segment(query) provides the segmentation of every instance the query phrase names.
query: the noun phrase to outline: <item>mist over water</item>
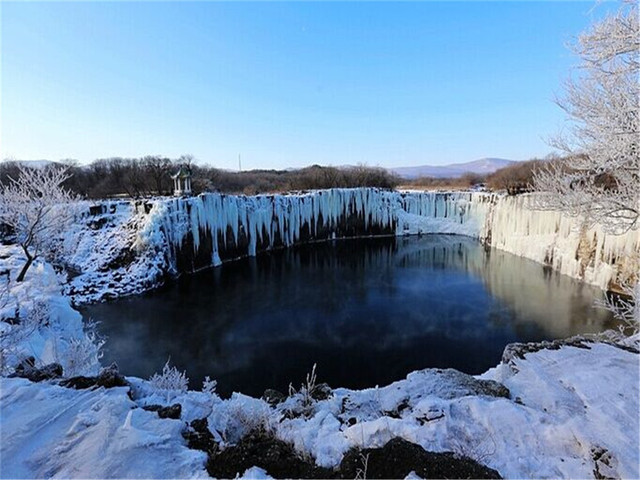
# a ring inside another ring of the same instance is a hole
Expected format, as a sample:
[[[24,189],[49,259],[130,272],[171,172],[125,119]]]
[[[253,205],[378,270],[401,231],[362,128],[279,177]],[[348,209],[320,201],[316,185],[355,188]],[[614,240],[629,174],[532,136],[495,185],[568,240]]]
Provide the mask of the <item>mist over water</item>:
[[[285,391],[290,382],[298,387],[315,362],[319,378],[336,387],[362,388],[385,384],[404,378],[410,371],[430,367],[452,367],[475,375],[499,363],[505,344],[518,341],[536,341],[601,331],[616,325],[609,313],[592,305],[602,295],[599,290],[553,272],[539,264],[494,249],[486,250],[478,241],[461,236],[431,235],[427,236],[347,240],[301,246],[235,261],[179,280],[147,294],[82,308],[83,315],[100,322],[99,331],[107,336],[104,364],[115,360],[125,374],[147,378],[161,369],[167,358],[191,378],[191,388],[199,388],[205,375],[218,380],[218,391],[225,396],[234,391],[260,396],[267,387]]]

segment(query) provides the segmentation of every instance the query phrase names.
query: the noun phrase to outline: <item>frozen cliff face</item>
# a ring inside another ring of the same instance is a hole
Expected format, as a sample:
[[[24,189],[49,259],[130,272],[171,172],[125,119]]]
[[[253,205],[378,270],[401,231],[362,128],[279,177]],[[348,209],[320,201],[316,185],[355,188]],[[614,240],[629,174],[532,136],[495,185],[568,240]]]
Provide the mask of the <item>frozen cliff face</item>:
[[[321,190],[303,194],[257,196],[253,197],[206,194],[197,197],[166,200],[157,203],[139,235],[137,246],[142,250],[151,245],[165,244],[172,272],[177,273],[217,265],[227,259],[254,255],[258,252],[280,247],[287,247],[297,243],[358,236],[415,234],[420,233],[452,233],[484,238],[487,213],[493,196],[459,192],[453,193],[400,193],[369,188]]]
[[[478,192],[400,192],[363,188],[320,190],[301,194],[240,196],[211,193],[189,198],[156,199],[147,203],[111,203],[87,208],[87,213],[68,234],[65,241],[76,251],[68,257],[68,263],[77,269],[80,275],[70,280],[67,291],[76,301],[83,302],[140,292],[160,283],[165,275],[173,275],[218,265],[225,261],[299,243],[351,237],[443,233],[464,235],[479,239],[487,245],[546,264],[562,273],[605,289],[636,280],[640,250],[640,231],[632,231],[620,236],[607,235],[598,227],[583,228],[579,219],[564,216],[556,212],[532,210],[531,196],[507,196]]]
[[[465,235],[483,240],[487,238],[487,220],[495,200],[496,196],[492,194],[467,192],[405,192],[396,194],[394,215],[398,218],[397,234],[418,234],[441,233]]]
[[[486,227],[490,235],[490,246],[548,265],[559,272],[581,280],[604,289],[615,288],[620,284],[637,282],[640,266],[640,230],[632,230],[623,235],[613,235],[605,233],[599,226],[585,226],[579,218],[569,217],[558,212],[534,210],[533,205],[534,197],[529,195],[497,197]]]

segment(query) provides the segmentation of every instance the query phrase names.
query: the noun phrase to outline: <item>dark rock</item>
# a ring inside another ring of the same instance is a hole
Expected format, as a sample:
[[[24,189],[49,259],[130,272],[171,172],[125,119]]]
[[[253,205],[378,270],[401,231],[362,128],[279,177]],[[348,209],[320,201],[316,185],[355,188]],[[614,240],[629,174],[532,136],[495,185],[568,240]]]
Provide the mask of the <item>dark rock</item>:
[[[18,315],[16,315],[12,317],[6,317],[2,319],[2,321],[10,325],[18,325],[21,323],[20,319]]]
[[[180,419],[181,414],[182,409],[181,404],[177,403],[167,407],[160,408],[157,413],[160,418]]]
[[[347,421],[347,423],[351,426],[355,425],[357,423],[357,419],[354,417],[350,417]]]
[[[96,386],[97,377],[76,376],[60,381],[59,385],[64,387],[76,389],[86,389],[91,388]]]
[[[405,410],[411,408],[410,402],[408,398],[405,398],[400,402],[396,408],[396,411],[400,413]]]
[[[206,467],[209,474],[215,478],[233,478],[244,473],[248,469],[254,466],[264,469],[269,475],[275,478],[335,478],[335,472],[317,466],[314,462],[303,459],[296,453],[292,446],[262,432],[253,432],[242,439],[237,445],[229,447],[214,455],[210,455]]]
[[[107,388],[126,386],[131,386],[119,372],[117,365],[114,363],[108,367],[103,368],[97,376],[78,376],[69,378],[61,381],[59,384],[64,387],[78,389],[84,389],[91,388],[95,386]]]
[[[147,411],[157,412],[158,416],[164,419],[168,418],[173,419],[179,419],[181,415],[181,411],[182,409],[181,404],[177,403],[170,406],[165,407],[161,405],[155,404],[143,406],[142,408]]]
[[[162,408],[163,408],[162,405],[156,404],[150,404],[152,405],[148,405],[142,406],[143,410],[154,412],[156,412]]]
[[[131,248],[123,248],[114,258],[105,265],[99,269],[104,272],[117,269],[129,266],[136,258],[136,252]]]
[[[101,214],[105,213],[106,208],[102,205],[95,205],[89,207],[89,214],[93,216],[101,215]]]
[[[94,230],[98,230],[105,226],[106,225],[108,221],[108,219],[103,217],[104,218],[100,218],[87,222],[87,226],[91,229]]]
[[[211,432],[208,427],[208,421],[206,417],[201,419],[197,419],[192,421],[189,426],[182,434],[186,441],[189,448],[204,451],[211,455],[217,452],[218,446]]]
[[[314,400],[319,401],[326,400],[332,396],[332,390],[327,383],[320,383],[311,390],[310,395]]]
[[[16,372],[20,372],[25,370],[26,369],[31,369],[35,368],[35,357],[31,356],[30,356],[23,358],[16,368],[15,367]]]
[[[25,378],[33,382],[38,382],[51,379],[60,378],[63,373],[63,369],[61,365],[57,363],[52,363],[39,368],[32,366],[33,361],[31,356],[30,358],[21,362],[15,370],[14,374],[8,375],[11,377],[16,377]]]
[[[496,381],[492,380],[478,380],[480,388],[480,394],[490,396],[497,397],[510,398],[510,392],[508,388],[502,384]]]
[[[96,380],[97,385],[107,388],[126,386],[131,385],[126,380],[123,375],[120,374],[118,367],[116,363],[112,363],[111,365],[102,369],[99,373]]]
[[[262,399],[264,400],[272,406],[274,406],[280,403],[286,399],[286,396],[282,393],[276,390],[272,389],[266,389],[263,394]]]
[[[381,448],[359,450],[355,449],[349,451],[344,457],[339,468],[341,478],[354,478],[358,475],[362,478],[376,478],[403,479],[412,471],[422,478],[436,479],[451,478],[467,478],[488,479],[501,478],[498,472],[480,464],[469,458],[455,455],[451,452],[440,453],[428,452],[418,445],[399,438],[394,438]]]

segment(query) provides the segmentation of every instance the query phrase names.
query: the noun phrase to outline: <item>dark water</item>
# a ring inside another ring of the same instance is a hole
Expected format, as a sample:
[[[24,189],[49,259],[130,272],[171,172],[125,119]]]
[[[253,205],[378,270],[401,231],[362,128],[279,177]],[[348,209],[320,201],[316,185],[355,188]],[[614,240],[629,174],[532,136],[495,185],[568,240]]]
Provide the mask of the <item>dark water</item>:
[[[205,375],[218,380],[218,391],[225,396],[234,391],[260,396],[266,387],[285,391],[290,381],[298,386],[315,362],[319,379],[333,386],[360,388],[381,385],[404,378],[409,371],[429,367],[452,367],[476,375],[499,363],[504,346],[511,342],[561,338],[580,333],[597,332],[614,324],[609,313],[591,306],[600,293],[595,289],[550,271],[538,264],[497,250],[486,251],[477,241],[463,237],[436,235],[422,237],[351,240],[305,246],[265,254],[182,278],[174,284],[144,295],[84,308],[81,313],[100,322],[100,331],[107,336],[105,362],[116,361],[124,373],[147,378],[162,367],[168,357],[180,370],[187,370],[193,388],[199,388]]]

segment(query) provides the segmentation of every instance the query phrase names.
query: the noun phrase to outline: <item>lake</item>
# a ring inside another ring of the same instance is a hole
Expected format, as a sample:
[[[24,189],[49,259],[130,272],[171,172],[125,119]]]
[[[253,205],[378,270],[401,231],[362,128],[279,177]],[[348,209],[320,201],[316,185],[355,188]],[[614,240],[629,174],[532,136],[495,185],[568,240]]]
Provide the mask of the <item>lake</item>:
[[[239,260],[182,278],[146,294],[80,308],[83,315],[101,323],[98,329],[107,339],[103,363],[117,362],[124,374],[147,378],[160,369],[168,359],[181,370],[186,370],[193,388],[199,388],[205,375],[217,380],[219,393],[226,396],[235,390],[259,397],[267,387],[286,392],[291,381],[297,388],[316,362],[318,379],[335,387],[363,388],[386,384],[404,378],[410,371],[430,367],[450,367],[476,375],[498,364],[507,343],[561,338],[582,333],[594,333],[616,325],[609,312],[592,305],[602,294],[599,290],[553,272],[539,264],[493,249],[487,249],[474,239],[459,236],[429,235],[420,237],[374,238],[335,241],[294,247]]]

